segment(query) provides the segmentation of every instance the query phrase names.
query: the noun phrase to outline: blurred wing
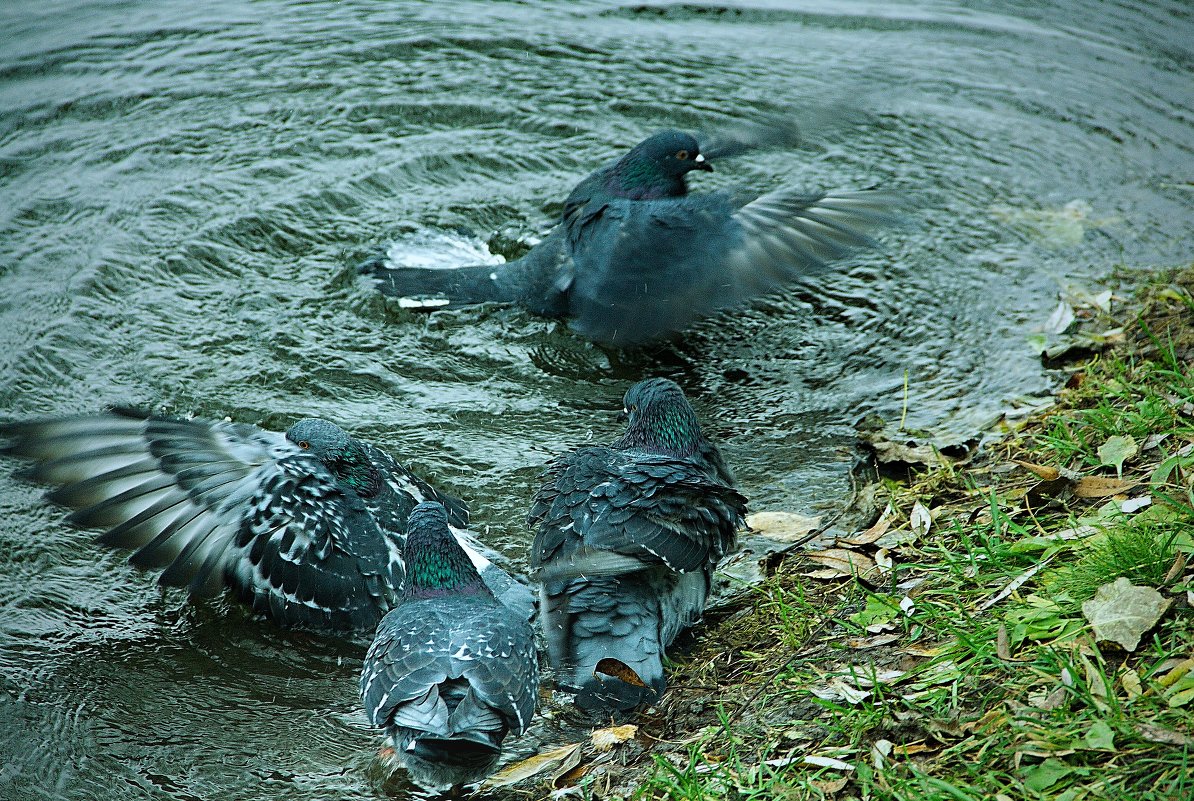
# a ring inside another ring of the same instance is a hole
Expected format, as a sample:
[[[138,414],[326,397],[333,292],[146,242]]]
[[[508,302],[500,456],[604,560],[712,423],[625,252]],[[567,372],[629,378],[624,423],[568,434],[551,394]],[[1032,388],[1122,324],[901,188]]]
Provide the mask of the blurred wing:
[[[712,193],[658,201],[610,201],[597,212],[577,217],[573,237],[574,272],[571,298],[572,326],[590,338],[619,345],[637,344],[681,330],[699,318],[791,284],[859,248],[875,245],[869,234],[895,221],[899,200],[894,194],[874,190],[810,195],[781,189],[737,208],[728,193]]]
[[[143,568],[162,569],[161,584],[187,587],[193,595],[210,595],[229,585],[254,607],[282,622],[356,626],[375,624],[381,613],[376,608],[397,552],[386,544],[357,499],[347,497],[321,464],[281,435],[244,424],[150,417],[128,409],[111,413],[10,424],[0,427],[0,434],[10,440],[6,453],[37,461],[26,473],[36,481],[61,485],[47,497],[76,510],[69,518],[76,526],[108,528],[98,539],[104,545],[135,550],[129,561]],[[364,526],[366,537],[352,529]]]

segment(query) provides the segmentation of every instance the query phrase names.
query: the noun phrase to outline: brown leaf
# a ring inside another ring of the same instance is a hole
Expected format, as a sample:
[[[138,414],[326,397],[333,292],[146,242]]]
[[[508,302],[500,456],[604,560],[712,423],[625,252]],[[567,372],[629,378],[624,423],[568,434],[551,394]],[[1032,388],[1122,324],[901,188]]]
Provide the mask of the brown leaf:
[[[809,538],[809,535],[816,531],[821,521],[821,517],[810,517],[788,512],[775,511],[771,512],[760,512],[749,515],[746,520],[748,526],[755,533],[773,540],[784,542],[801,542]]]
[[[1156,725],[1144,723],[1136,723],[1135,727],[1140,736],[1148,741],[1179,746],[1194,746],[1194,737]]]
[[[1013,460],[1015,464],[1025,468],[1043,480],[1048,481],[1054,481],[1061,477],[1061,472],[1055,467],[1034,464],[1029,462],[1018,460]]]
[[[855,574],[865,576],[878,570],[875,563],[869,556],[849,550],[838,548],[831,548],[821,551],[811,552],[804,554],[809,560],[834,572],[834,575],[816,577],[843,577]]]
[[[1001,623],[997,630],[996,645],[996,652],[998,657],[1005,661],[1012,661],[1009,643],[1009,637],[1006,625]]]
[[[867,649],[886,645],[895,642],[900,639],[900,635],[896,634],[880,634],[875,636],[863,638],[854,638],[846,640],[846,645],[853,649]]]
[[[812,780],[808,783],[827,795],[833,795],[841,791],[849,781],[848,777],[842,777],[835,780]]]
[[[636,725],[628,724],[609,728],[598,729],[592,732],[590,737],[593,747],[598,751],[610,751],[614,746],[632,739],[639,729]]]
[[[838,542],[850,545],[865,545],[873,543],[886,533],[893,521],[888,515],[891,510],[890,504],[876,523],[866,530],[854,536],[845,538],[838,538]]]
[[[1134,481],[1092,476],[1086,476],[1075,482],[1073,489],[1074,495],[1080,498],[1101,498],[1108,497],[1123,493],[1135,486],[1138,482]]]
[[[489,777],[483,785],[489,787],[502,787],[511,785],[540,774],[550,772],[557,778],[565,774],[579,764],[582,748],[581,743],[572,743],[533,756],[513,764]]]
[[[1183,572],[1187,564],[1187,556],[1185,552],[1179,552],[1163,580],[1163,584],[1167,585],[1175,581]]]
[[[648,687],[645,683],[633,669],[618,659],[607,657],[598,661],[593,673],[600,681],[602,674],[610,676],[636,687]]]

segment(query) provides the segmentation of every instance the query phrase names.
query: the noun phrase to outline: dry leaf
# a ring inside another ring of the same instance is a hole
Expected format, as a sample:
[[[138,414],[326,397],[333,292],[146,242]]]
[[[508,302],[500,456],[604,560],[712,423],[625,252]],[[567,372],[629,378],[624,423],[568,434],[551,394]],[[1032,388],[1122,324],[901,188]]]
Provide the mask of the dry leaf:
[[[910,513],[910,527],[917,536],[923,538],[928,534],[932,524],[932,516],[928,509],[917,500],[914,504]]]
[[[1120,677],[1121,684],[1128,698],[1131,699],[1141,696],[1143,692],[1142,684],[1138,673],[1133,669],[1126,669]]]
[[[849,780],[846,776],[833,780],[813,780],[809,782],[812,786],[816,788],[826,795],[833,795],[840,791],[845,787]]]
[[[574,768],[580,762],[582,747],[580,743],[571,743],[533,756],[511,765],[488,778],[482,786],[491,787],[502,787],[511,785],[540,774],[550,772],[555,776],[561,776]]]
[[[870,557],[850,550],[838,548],[832,548],[821,551],[811,552],[805,554],[810,561],[823,566],[827,570],[832,571],[831,575],[816,575],[815,578],[830,578],[845,577],[855,574],[863,576],[876,572],[877,568],[874,562]],[[821,570],[816,573],[823,574],[825,570]]]
[[[593,731],[590,738],[593,746],[596,750],[602,752],[611,750],[614,746],[632,739],[636,734],[638,729],[636,725],[628,724],[609,728],[600,729]]]
[[[1104,477],[1086,476],[1074,483],[1073,489],[1074,495],[1080,498],[1101,498],[1108,497],[1123,493],[1136,486],[1137,482],[1128,480],[1115,479]]]
[[[1151,742],[1180,746],[1194,746],[1194,738],[1184,734],[1156,725],[1144,723],[1138,723],[1134,725],[1141,737]]]
[[[1039,465],[1024,461],[1014,460],[1014,463],[1030,471],[1040,478],[1046,481],[1054,481],[1061,477],[1061,473],[1059,469],[1055,467]]]
[[[846,640],[846,645],[851,648],[860,650],[883,646],[898,641],[901,635],[895,634],[877,634],[879,635],[865,638],[855,638]]]
[[[1134,651],[1143,635],[1156,624],[1171,602],[1153,588],[1135,586],[1126,578],[1121,577],[1114,582],[1099,587],[1094,598],[1083,603],[1082,608],[1084,617],[1090,622],[1098,640],[1109,640],[1117,643],[1128,651]]]
[[[788,512],[775,511],[773,512],[760,512],[749,515],[746,520],[747,524],[755,533],[773,540],[784,542],[802,542],[820,526],[821,517],[810,517]]]
[[[876,523],[866,530],[850,538],[838,538],[838,542],[851,545],[866,545],[875,542],[886,532],[893,522],[891,516],[893,510],[890,502]]]
[[[1183,572],[1187,564],[1187,554],[1184,552],[1178,552],[1175,560],[1167,572],[1163,580],[1163,585],[1168,585],[1174,582]]]
[[[852,771],[855,769],[853,765],[845,761],[830,757],[809,755],[804,757],[802,761],[806,764],[822,767],[846,771]]]
[[[602,674],[618,679],[632,686],[639,687],[648,687],[634,670],[620,660],[610,657],[600,659],[594,669],[594,676],[600,680]]]

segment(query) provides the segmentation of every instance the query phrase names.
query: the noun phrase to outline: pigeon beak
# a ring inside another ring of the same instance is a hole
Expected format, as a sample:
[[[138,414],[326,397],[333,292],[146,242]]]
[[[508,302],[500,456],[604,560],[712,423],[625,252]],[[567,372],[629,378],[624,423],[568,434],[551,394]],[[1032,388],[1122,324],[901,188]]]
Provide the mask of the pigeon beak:
[[[629,410],[624,408],[617,416],[617,422],[626,422],[629,417]]]
[[[703,154],[698,154],[692,159],[696,165],[695,169],[709,172],[713,172],[713,168],[711,164],[707,162]]]

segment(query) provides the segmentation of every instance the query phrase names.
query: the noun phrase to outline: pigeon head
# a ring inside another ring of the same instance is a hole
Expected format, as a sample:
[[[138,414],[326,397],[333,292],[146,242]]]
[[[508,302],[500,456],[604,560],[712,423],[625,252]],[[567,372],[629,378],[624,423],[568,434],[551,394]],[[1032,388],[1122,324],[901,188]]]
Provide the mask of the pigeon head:
[[[485,594],[489,593],[475,567],[448,527],[447,516],[444,506],[437,502],[423,502],[416,506],[408,518],[405,557],[407,574],[404,592],[406,598],[420,598],[462,594]]]
[[[662,378],[653,378],[635,383],[624,396],[624,416],[628,424],[625,434],[614,446],[621,448],[639,448],[687,456],[696,452],[704,441],[696,414],[679,386],[673,381]]]
[[[340,480],[362,497],[370,497],[378,492],[381,486],[381,476],[362,445],[341,428],[327,421],[317,418],[306,418],[297,422],[287,430],[286,437],[301,449],[312,454]]]
[[[631,199],[653,199],[682,196],[688,192],[684,176],[694,170],[712,171],[712,167],[700,153],[697,140],[689,134],[674,130],[668,130],[657,133],[638,144],[613,166],[610,178],[610,187],[617,195]]]

